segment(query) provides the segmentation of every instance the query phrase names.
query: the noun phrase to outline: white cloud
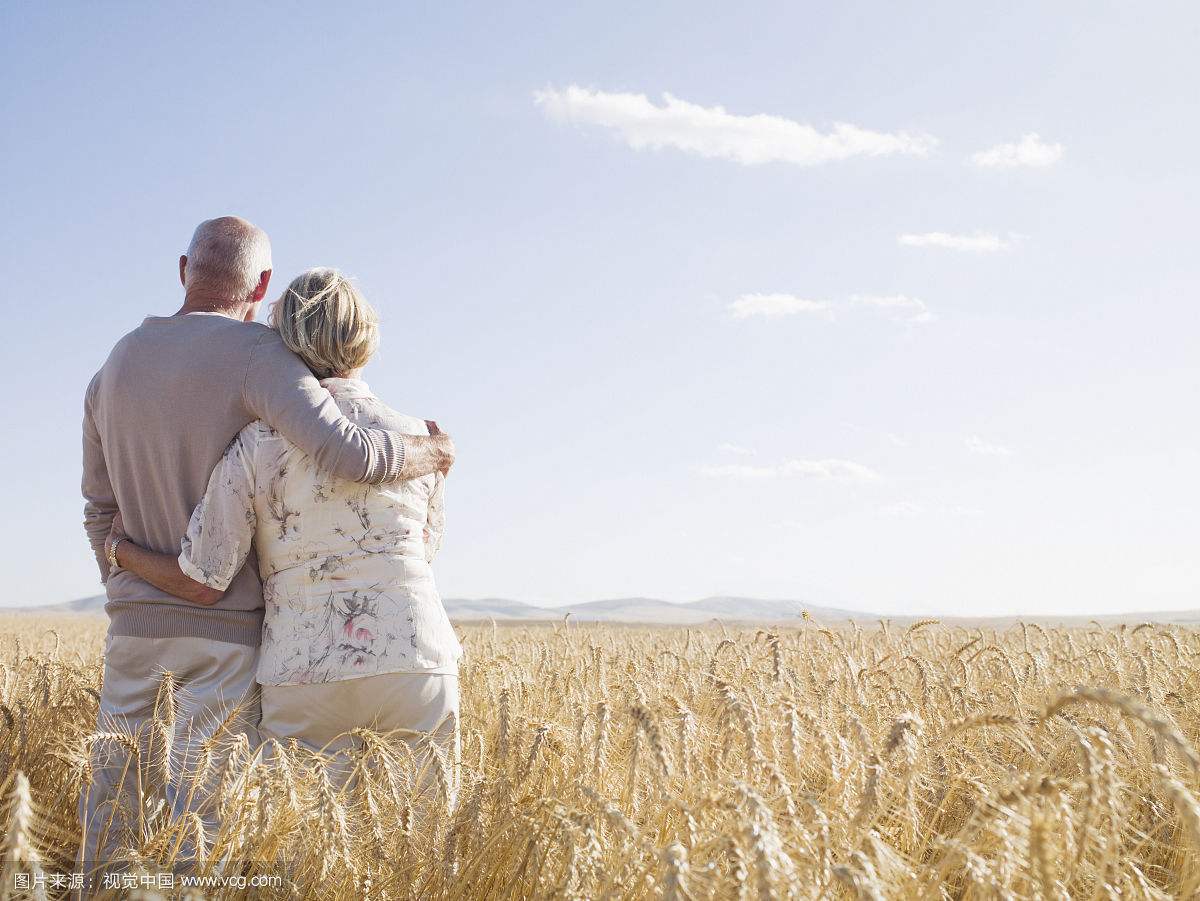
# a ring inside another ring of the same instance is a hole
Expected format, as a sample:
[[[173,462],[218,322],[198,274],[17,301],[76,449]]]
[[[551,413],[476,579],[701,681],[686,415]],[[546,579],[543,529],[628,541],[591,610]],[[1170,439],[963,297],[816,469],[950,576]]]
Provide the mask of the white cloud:
[[[1037,133],[1027,133],[1017,142],[1000,144],[972,155],[971,161],[976,167],[989,168],[1045,167],[1055,164],[1063,157],[1065,147],[1057,143],[1052,144],[1044,142]]]
[[[785,293],[753,293],[741,295],[726,307],[734,319],[745,319],[753,317],[773,318],[792,315],[825,313],[831,319],[839,305],[828,301],[808,299]],[[922,300],[902,294],[890,295],[852,295],[850,303],[857,306],[874,308],[886,313],[892,320],[919,323],[931,322],[936,318],[934,314]]]
[[[697,471],[706,477],[742,480],[765,480],[779,478],[812,478],[830,480],[872,481],[880,478],[876,472],[867,467],[852,461],[837,459],[824,459],[816,460],[792,459],[776,465],[729,464],[700,466]]]
[[[991,456],[1011,456],[1013,453],[1011,449],[1005,446],[988,442],[976,435],[972,435],[964,438],[964,443],[968,450],[974,453]]]
[[[894,295],[854,295],[853,302],[859,305],[873,307],[887,312],[895,320],[917,323],[923,323],[932,321],[936,318],[934,314],[922,300],[902,294]]]
[[[840,424],[850,429],[862,433],[882,438],[889,442],[892,446],[899,447],[907,447],[909,443],[908,439],[900,435],[889,432],[881,432],[867,428],[849,421],[844,421]]]
[[[971,508],[953,505],[942,505],[928,506],[908,501],[901,501],[880,507],[875,511],[878,516],[888,518],[905,519],[928,515],[955,518],[977,517],[983,514],[978,508]]]
[[[921,515],[926,512],[924,507],[912,502],[902,501],[880,507],[877,512],[880,516],[891,518],[912,518]]]
[[[984,511],[979,508],[959,505],[951,505],[941,509],[942,513],[948,516],[967,518],[977,518],[984,515]]]
[[[816,313],[828,311],[831,305],[824,301],[811,300],[784,293],[761,294],[753,293],[741,295],[728,306],[734,319],[743,319],[757,316],[770,318],[805,313]]]
[[[961,251],[986,253],[1009,249],[1014,242],[993,233],[976,232],[970,235],[935,232],[922,233],[906,233],[898,236],[898,243],[903,246],[918,247],[935,247]]]
[[[926,134],[876,132],[845,123],[834,123],[830,131],[822,132],[808,124],[768,114],[740,115],[729,113],[722,106],[705,107],[664,93],[662,106],[656,105],[643,94],[602,92],[571,85],[565,89],[549,88],[533,92],[534,101],[548,117],[556,121],[601,126],[615,130],[632,149],[671,147],[707,158],[729,159],[745,165],[779,162],[810,166],[851,157],[901,154],[925,157],[937,143],[936,139]]]
[[[804,529],[809,527],[811,523],[796,519],[780,520],[773,524],[775,528],[794,530]]]
[[[728,454],[740,456],[756,456],[756,451],[739,445],[728,443],[723,443],[717,447],[718,452]]]

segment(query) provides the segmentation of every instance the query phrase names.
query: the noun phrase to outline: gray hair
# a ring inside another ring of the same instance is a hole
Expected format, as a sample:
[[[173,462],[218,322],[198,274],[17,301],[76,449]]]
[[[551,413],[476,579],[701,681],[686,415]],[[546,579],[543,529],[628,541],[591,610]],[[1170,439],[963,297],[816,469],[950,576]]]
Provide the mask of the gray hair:
[[[201,287],[207,290],[227,295],[231,300],[242,301],[253,292],[259,281],[262,273],[272,269],[271,250],[269,239],[264,231],[246,220],[236,216],[225,216],[204,221],[196,228],[186,253],[187,262],[184,274],[186,289]]]

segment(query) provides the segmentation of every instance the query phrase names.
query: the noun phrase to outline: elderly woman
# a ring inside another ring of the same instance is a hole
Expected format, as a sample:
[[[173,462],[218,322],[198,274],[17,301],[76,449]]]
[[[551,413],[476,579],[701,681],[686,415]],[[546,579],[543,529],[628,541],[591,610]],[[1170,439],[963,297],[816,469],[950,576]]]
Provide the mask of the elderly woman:
[[[346,482],[318,469],[312,459],[262,420],[246,426],[234,439],[210,477],[206,493],[194,511],[178,558],[141,548],[125,537],[118,519],[111,537],[119,564],[169,593],[199,603],[215,603],[255,548],[265,603],[264,631],[257,676],[262,688],[262,737],[295,740],[309,748],[336,754],[354,746],[350,731],[363,726],[382,732],[424,733],[442,749],[444,762],[458,770],[458,663],[462,650],[436,590],[430,564],[443,538],[443,472],[388,486]],[[430,434],[427,422],[395,412],[374,396],[359,374],[378,346],[377,315],[352,284],[335,269],[312,269],[295,279],[272,308],[271,321],[286,345],[308,365],[351,422],[413,434]]]

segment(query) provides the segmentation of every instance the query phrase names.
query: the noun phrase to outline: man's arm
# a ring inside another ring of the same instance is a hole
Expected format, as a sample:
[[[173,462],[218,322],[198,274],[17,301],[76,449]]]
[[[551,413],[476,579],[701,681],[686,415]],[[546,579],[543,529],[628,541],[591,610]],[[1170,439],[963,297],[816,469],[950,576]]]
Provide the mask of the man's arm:
[[[117,504],[109,477],[100,438],[91,410],[95,382],[94,378],[85,395],[83,426],[83,468],[81,486],[85,500],[84,511],[84,528],[96,559],[102,583],[106,583],[109,575],[109,568],[104,549],[112,520],[117,511]]]
[[[409,480],[449,467],[454,461],[454,445],[447,435],[413,436],[385,430],[362,428],[346,418],[301,360],[289,351],[274,333],[265,333],[253,350],[243,389],[243,403],[252,414],[280,432],[316,461],[317,466],[342,479],[375,484]]]

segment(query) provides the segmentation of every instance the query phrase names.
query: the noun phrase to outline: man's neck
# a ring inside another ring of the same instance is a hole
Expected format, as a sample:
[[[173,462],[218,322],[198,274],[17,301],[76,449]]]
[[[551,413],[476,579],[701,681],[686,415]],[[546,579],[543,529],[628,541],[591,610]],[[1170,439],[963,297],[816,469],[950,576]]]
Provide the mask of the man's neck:
[[[253,303],[233,300],[226,296],[199,291],[188,291],[185,295],[184,302],[180,309],[174,315],[179,316],[197,312],[208,313],[216,313],[240,320],[245,320],[253,307]]]

